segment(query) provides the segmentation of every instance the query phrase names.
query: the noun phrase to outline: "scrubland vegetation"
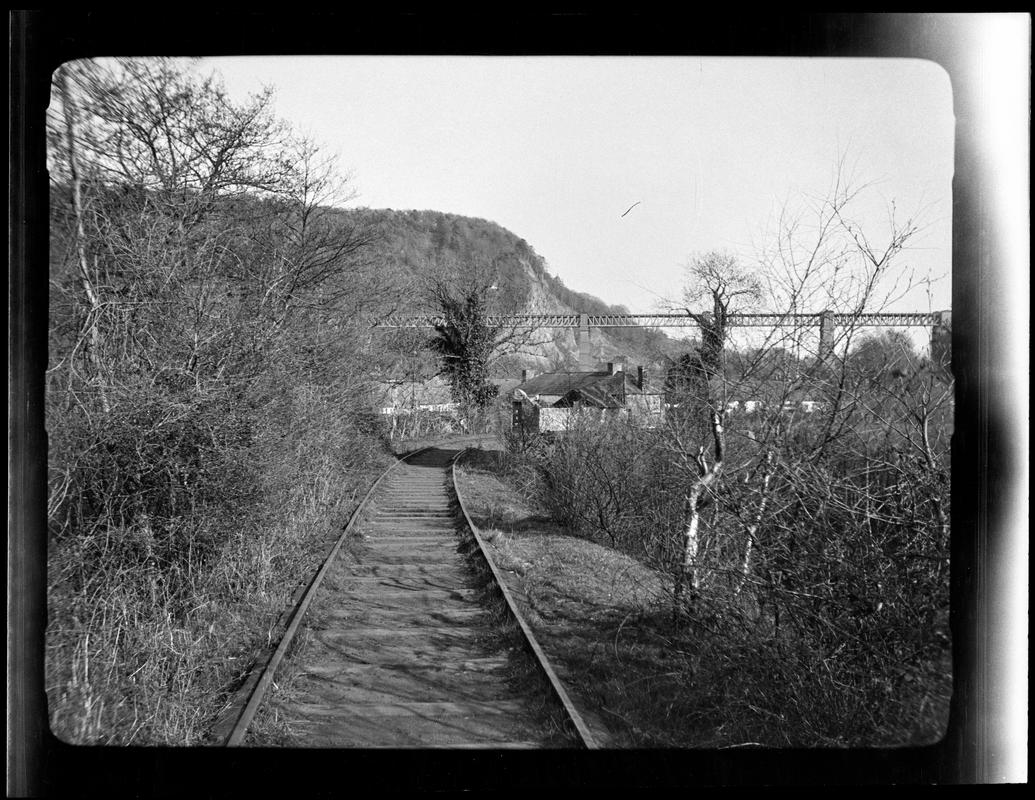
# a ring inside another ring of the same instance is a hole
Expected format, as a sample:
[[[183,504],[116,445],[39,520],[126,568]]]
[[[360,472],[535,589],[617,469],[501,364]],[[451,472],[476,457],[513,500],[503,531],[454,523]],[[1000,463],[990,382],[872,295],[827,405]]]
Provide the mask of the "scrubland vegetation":
[[[77,743],[200,743],[223,698],[239,681],[301,580],[308,577],[360,495],[389,457],[369,408],[369,380],[379,363],[363,346],[371,319],[390,305],[392,285],[367,252],[374,235],[361,226],[345,227],[325,204],[348,198],[348,187],[319,152],[270,115],[268,93],[237,106],[212,82],[171,61],[127,61],[108,64],[72,63],[56,74],[49,121],[51,170],[51,335],[47,390],[49,448],[47,689],[52,729],[60,738]]]
[[[298,583],[310,575],[357,501],[391,456],[377,392],[406,356],[429,361],[449,379],[465,425],[436,413],[399,423],[415,436],[502,426],[489,374],[529,340],[523,331],[487,328],[483,316],[526,304],[532,278],[581,311],[614,310],[563,288],[525,243],[491,223],[428,212],[343,211],[353,192],[331,161],[272,115],[269,92],[235,104],[217,83],[172,60],[69,63],[56,74],[48,121],[51,186],[50,332],[46,414],[49,440],[47,691],[53,732],[75,743],[198,744],[269,635]],[[558,438],[513,437],[506,458],[491,466],[539,514],[560,526],[537,552],[549,553],[555,600],[570,589],[587,541],[610,569],[611,591],[592,587],[596,639],[571,665],[633,745],[878,744],[931,741],[944,729],[951,686],[948,622],[949,440],[952,429],[952,379],[947,360],[919,355],[901,335],[865,336],[850,324],[818,351],[806,331],[784,327],[748,348],[731,346],[724,317],[755,302],[771,310],[863,312],[883,309],[897,294],[895,259],[917,230],[910,221],[864,238],[847,216],[854,196],[839,174],[830,196],[809,210],[817,223],[803,226],[786,217],[776,246],[749,269],[719,253],[692,262],[682,306],[700,324],[702,341],[671,366],[663,424],[577,422]],[[446,319],[431,339],[372,332],[377,320],[399,311],[426,312],[437,309]],[[463,286],[441,279],[460,263],[488,268]],[[605,639],[634,647],[612,661],[592,655]],[[658,332],[632,331],[623,340],[632,347],[658,343]],[[731,400],[765,400],[757,414],[727,411]],[[821,404],[811,415],[782,409],[805,397]],[[614,584],[635,573],[636,587]]]
[[[952,685],[949,624],[947,494],[948,419],[945,408],[928,430],[933,469],[919,452],[910,455],[896,435],[872,431],[860,436],[866,422],[858,420],[846,441],[824,453],[815,443],[831,422],[816,411],[805,420],[746,415],[725,420],[730,443],[725,479],[712,487],[701,506],[696,554],[687,568],[688,475],[673,457],[669,430],[644,428],[628,421],[574,425],[566,433],[523,452],[515,449],[497,471],[511,485],[521,488],[535,513],[558,521],[568,533],[631,557],[660,576],[654,599],[625,609],[599,636],[597,656],[579,655],[570,673],[591,694],[612,687],[600,700],[635,746],[732,746],[749,742],[773,746],[854,746],[930,743],[944,734]],[[548,585],[592,583],[595,567],[573,560],[558,567]],[[764,442],[767,425],[782,425],[785,438]],[[917,369],[944,392],[943,378],[931,378],[929,364]],[[529,547],[527,539],[517,537],[510,549]],[[530,577],[536,592],[541,574]],[[613,646],[616,662],[604,655]]]
[[[666,597],[656,608],[643,607],[622,623],[626,641],[638,631],[654,673],[628,676],[639,689],[610,696],[638,744],[729,746],[744,744],[823,746],[915,744],[935,741],[945,732],[952,685],[949,620],[949,447],[952,428],[952,380],[946,351],[922,358],[902,334],[864,335],[850,326],[821,351],[802,352],[800,330],[754,348],[731,348],[723,321],[733,298],[760,292],[755,279],[722,254],[709,254],[692,264],[693,287],[711,295],[716,313],[701,316],[702,342],[669,373],[665,422],[649,426],[633,418],[572,415],[567,431],[547,437],[510,436],[506,475],[546,514],[574,534],[625,553],[668,577]],[[856,309],[865,309],[891,260],[862,253],[863,290]],[[613,665],[591,681],[623,686],[621,670]],[[752,414],[731,408],[731,400],[763,399]],[[593,676],[602,664],[590,661],[575,674]],[[797,400],[806,396],[818,404],[805,413]]]

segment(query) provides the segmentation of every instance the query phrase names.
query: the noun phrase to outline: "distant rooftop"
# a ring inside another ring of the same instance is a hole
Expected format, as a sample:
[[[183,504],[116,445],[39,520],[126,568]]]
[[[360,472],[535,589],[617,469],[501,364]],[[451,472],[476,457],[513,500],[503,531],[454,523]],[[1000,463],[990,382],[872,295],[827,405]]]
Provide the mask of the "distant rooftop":
[[[572,390],[587,387],[605,379],[614,377],[607,371],[590,371],[586,372],[563,372],[547,373],[536,376],[518,385],[518,389],[531,396],[540,395],[560,397]]]

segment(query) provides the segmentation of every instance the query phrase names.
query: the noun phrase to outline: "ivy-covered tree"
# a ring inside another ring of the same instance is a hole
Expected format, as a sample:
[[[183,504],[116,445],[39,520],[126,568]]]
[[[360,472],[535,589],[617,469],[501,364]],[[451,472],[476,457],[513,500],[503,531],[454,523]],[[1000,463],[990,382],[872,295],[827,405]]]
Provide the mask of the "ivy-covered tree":
[[[453,296],[445,285],[440,284],[434,288],[443,319],[435,324],[435,333],[431,341],[431,350],[441,359],[443,373],[449,380],[454,401],[464,407],[482,407],[496,395],[496,386],[489,383],[489,362],[496,344],[496,337],[499,327],[487,321],[484,287],[472,286],[459,296]]]
[[[463,263],[449,265],[425,281],[425,291],[430,310],[437,318],[428,347],[439,360],[441,373],[449,380],[454,400],[467,417],[483,412],[498,396],[498,386],[490,381],[492,368],[500,358],[512,354],[528,343],[534,331],[527,325],[502,318],[506,315],[527,311],[527,292],[504,291],[495,265]]]
[[[498,394],[498,387],[489,382],[489,367],[501,328],[501,324],[489,322],[487,293],[493,288],[482,283],[471,284],[458,292],[443,280],[432,285],[432,295],[442,316],[434,326],[435,333],[430,341],[430,349],[439,357],[442,372],[450,381],[453,398],[463,409],[484,408]]]

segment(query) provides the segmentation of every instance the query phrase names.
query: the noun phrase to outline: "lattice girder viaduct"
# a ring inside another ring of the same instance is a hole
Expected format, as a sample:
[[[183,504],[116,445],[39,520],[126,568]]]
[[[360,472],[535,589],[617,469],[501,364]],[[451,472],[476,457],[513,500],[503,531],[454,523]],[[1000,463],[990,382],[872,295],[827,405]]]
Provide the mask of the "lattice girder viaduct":
[[[930,327],[947,324],[946,315],[950,312],[916,312],[841,314],[830,312],[813,313],[733,313],[728,315],[727,324],[732,327],[775,327],[820,326],[825,323],[837,327],[857,326],[870,327]],[[616,327],[665,327],[676,328],[699,327],[695,317],[679,313],[631,314],[526,314],[490,315],[486,317],[486,325],[525,325],[531,327],[558,328]],[[396,328],[426,328],[442,322],[442,318],[432,315],[414,316],[390,316],[379,322],[377,327]]]
[[[823,311],[816,313],[731,313],[726,320],[729,327],[780,328],[818,327],[819,331],[819,353],[826,353],[833,344],[835,327],[930,327],[931,356],[943,360],[947,352],[952,311],[920,312],[892,312],[848,314]],[[485,324],[515,327],[544,328],[575,328],[578,342],[588,342],[592,328],[686,328],[701,327],[698,319],[707,316],[671,312],[648,314],[526,314],[488,315]],[[389,316],[376,325],[382,328],[430,328],[443,322],[443,318],[432,315],[414,316]]]

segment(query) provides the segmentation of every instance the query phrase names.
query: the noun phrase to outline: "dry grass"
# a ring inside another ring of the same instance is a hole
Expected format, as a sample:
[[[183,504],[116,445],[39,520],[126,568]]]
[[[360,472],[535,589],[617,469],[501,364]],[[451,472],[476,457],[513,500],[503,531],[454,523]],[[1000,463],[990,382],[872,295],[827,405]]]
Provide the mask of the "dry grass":
[[[514,694],[526,698],[531,713],[539,731],[545,732],[544,747],[573,747],[577,741],[577,733],[572,727],[567,715],[554,698],[553,692],[535,657],[528,648],[526,639],[498,587],[490,569],[480,554],[473,536],[465,527],[465,534],[461,544],[462,551],[466,553],[468,566],[474,577],[474,585],[478,588],[481,602],[486,611],[489,635],[484,644],[492,651],[508,651],[507,683]],[[498,568],[505,569],[499,559],[495,559]]]
[[[297,587],[317,566],[357,499],[389,457],[345,427],[315,399],[302,397],[296,401],[293,437],[271,428],[268,440],[257,438],[247,455],[254,469],[256,504],[182,517],[177,536],[221,543],[205,552],[183,547],[183,558],[174,564],[141,556],[141,546],[150,544],[142,523],[127,527],[100,524],[90,533],[75,531],[51,541],[48,563],[48,613],[46,675],[51,730],[60,738],[74,744],[203,745],[227,698],[245,678],[252,663],[271,644],[275,626]],[[342,436],[338,447],[327,446],[326,434]]]
[[[813,671],[800,668],[815,661],[807,643],[773,635],[768,619],[724,606],[713,613],[705,606],[673,626],[670,578],[613,549],[566,533],[511,484],[512,477],[500,452],[481,452],[466,460],[459,477],[475,523],[481,528],[537,636],[592,726],[610,746],[729,748],[748,746],[823,746],[913,744],[936,741],[943,734],[950,684],[944,680],[949,664],[932,664],[927,672],[913,676],[908,690],[927,692],[921,700],[898,698],[898,683],[843,670],[835,658],[815,664]],[[911,716],[901,711],[919,704],[919,712]]]
[[[505,483],[503,466],[496,453],[483,452],[471,454],[457,473],[474,522],[481,529],[522,611],[594,734],[608,746],[637,746],[647,743],[635,723],[627,723],[624,715],[636,710],[638,693],[627,690],[628,683],[642,677],[643,669],[653,670],[652,657],[633,652],[643,647],[637,621],[650,613],[663,595],[664,577],[616,551],[569,535]]]

